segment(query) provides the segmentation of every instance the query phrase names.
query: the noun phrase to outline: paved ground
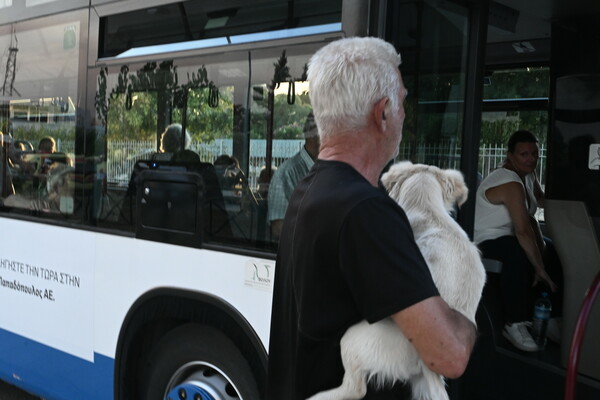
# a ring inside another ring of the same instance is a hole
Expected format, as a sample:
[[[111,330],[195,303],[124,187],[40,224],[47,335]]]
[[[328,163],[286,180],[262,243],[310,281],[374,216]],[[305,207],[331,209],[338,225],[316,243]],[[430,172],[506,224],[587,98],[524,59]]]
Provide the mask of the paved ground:
[[[40,400],[40,398],[31,395],[17,388],[2,381],[0,381],[0,400]]]

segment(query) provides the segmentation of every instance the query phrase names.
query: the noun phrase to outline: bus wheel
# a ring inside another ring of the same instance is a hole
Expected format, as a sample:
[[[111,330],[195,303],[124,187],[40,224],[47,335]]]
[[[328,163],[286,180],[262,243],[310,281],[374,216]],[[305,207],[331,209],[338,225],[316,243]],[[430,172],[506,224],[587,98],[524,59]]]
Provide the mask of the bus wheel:
[[[260,398],[254,376],[246,360],[231,340],[219,331],[211,327],[196,325],[184,325],[170,332],[160,341],[151,355],[146,371],[141,392],[145,394],[142,399],[149,400],[254,400]]]

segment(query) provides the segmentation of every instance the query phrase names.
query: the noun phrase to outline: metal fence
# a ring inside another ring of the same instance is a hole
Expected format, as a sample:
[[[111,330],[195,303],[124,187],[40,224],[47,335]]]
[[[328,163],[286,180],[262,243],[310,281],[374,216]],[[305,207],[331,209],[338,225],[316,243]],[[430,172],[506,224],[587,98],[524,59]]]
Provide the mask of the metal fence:
[[[155,151],[156,142],[152,140],[145,141],[109,141],[106,171],[109,182],[127,185],[134,164],[138,160],[146,158]],[[439,143],[419,143],[415,145],[411,143],[402,143],[397,160],[411,159],[415,162],[436,165],[442,168],[460,169],[461,149],[460,144],[456,142],[443,142]],[[482,180],[494,169],[500,167],[506,156],[506,147],[502,145],[490,144],[482,144],[479,148],[478,172]],[[220,139],[210,143],[192,142],[190,149],[198,153],[202,161],[212,163],[220,155],[233,153],[233,143],[231,139]],[[266,161],[266,141],[263,139],[250,141],[250,155],[248,180],[251,186],[256,188],[256,180]],[[277,167],[300,150],[303,145],[304,140],[273,140],[272,165]],[[546,158],[546,145],[540,144],[540,158],[537,171],[539,179],[543,187]],[[58,151],[69,153],[74,152],[74,143],[70,141],[57,142]]]
[[[152,140],[145,141],[109,141],[106,171],[109,182],[124,185],[128,183],[131,172],[136,161],[147,158],[155,151],[156,142]],[[192,142],[189,149],[197,153],[203,162],[213,163],[218,156],[223,154],[230,155],[234,152],[232,140],[216,140],[210,143]],[[251,186],[256,188],[256,180],[265,164],[266,158],[266,140],[251,140],[250,145],[250,154],[248,179]],[[272,159],[272,165],[277,167],[300,150],[304,144],[304,140],[275,140],[273,144]]]

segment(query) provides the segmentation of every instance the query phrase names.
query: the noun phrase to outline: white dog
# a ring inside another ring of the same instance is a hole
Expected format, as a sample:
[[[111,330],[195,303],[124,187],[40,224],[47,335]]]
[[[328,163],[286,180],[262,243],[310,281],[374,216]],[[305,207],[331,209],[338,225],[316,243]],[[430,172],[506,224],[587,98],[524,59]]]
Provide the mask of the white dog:
[[[475,323],[475,315],[485,281],[485,273],[478,250],[455,220],[448,214],[456,202],[460,206],[466,201],[468,192],[462,174],[455,170],[442,170],[436,167],[408,162],[401,162],[392,166],[381,180],[392,198],[396,200],[406,213],[414,233],[416,242],[426,261],[442,298],[453,308]],[[448,399],[443,376],[433,372],[426,367],[413,346],[390,318],[371,324],[363,321],[349,328],[341,340],[341,354],[345,371],[342,386],[313,395],[309,400],[342,400],[360,399],[365,396],[369,380],[379,387],[391,385],[398,381],[408,381],[411,386],[413,400],[437,400]]]

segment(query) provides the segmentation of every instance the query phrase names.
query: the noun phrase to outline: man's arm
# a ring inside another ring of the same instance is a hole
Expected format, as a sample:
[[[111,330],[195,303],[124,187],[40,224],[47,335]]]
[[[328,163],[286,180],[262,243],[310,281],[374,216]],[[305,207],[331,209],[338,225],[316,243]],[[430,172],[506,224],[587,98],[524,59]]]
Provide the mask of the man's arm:
[[[421,358],[429,369],[448,378],[457,378],[461,376],[466,368],[476,339],[476,328],[465,316],[450,308],[440,296],[428,298],[405,309],[391,316],[392,320],[397,324],[404,334],[413,345]]]
[[[514,230],[514,234],[534,269],[535,275],[534,280],[534,284],[540,281],[544,282],[550,287],[552,291],[556,291],[556,286],[545,270],[542,255],[542,250],[538,246],[538,241],[536,238],[536,234],[526,207],[525,192],[523,185],[517,182],[510,182],[488,189],[485,194],[489,201],[495,204],[503,204],[508,210]]]

